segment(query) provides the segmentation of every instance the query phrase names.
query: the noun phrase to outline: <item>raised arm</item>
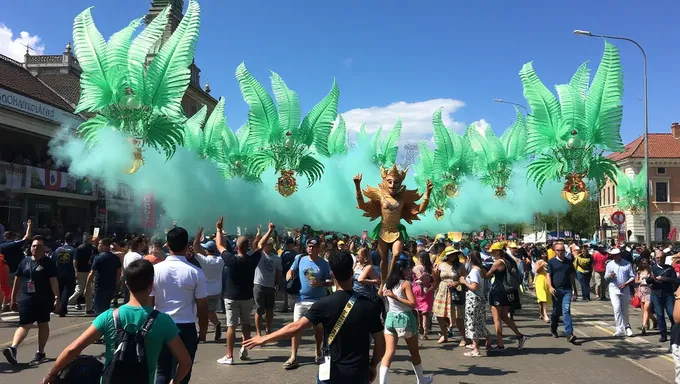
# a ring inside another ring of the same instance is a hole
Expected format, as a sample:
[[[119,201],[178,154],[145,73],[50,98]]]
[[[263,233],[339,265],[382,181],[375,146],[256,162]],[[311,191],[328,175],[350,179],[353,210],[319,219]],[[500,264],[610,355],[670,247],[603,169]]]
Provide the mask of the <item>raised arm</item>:
[[[216,233],[215,240],[216,246],[220,254],[221,254],[228,249],[223,244],[222,234],[223,226],[223,217],[222,215],[216,224]]]
[[[433,183],[429,180],[428,179],[426,186],[426,190],[422,201],[419,206],[418,210],[421,214],[425,212],[428,206],[432,189],[433,189]]]
[[[269,239],[272,233],[275,228],[275,225],[271,222],[269,222],[267,231],[257,243],[258,247],[257,250],[262,249]]]
[[[199,253],[201,253],[201,238],[202,240],[204,230],[203,227],[199,227],[198,233],[197,234],[194,240],[192,245],[192,249],[194,254]]]
[[[30,218],[27,222],[27,226],[25,235],[22,240],[25,241],[29,240],[31,238],[32,232],[32,221]]]
[[[363,210],[366,210],[370,208],[369,206],[370,205],[365,202],[361,189],[362,173],[358,173],[353,179],[355,186],[355,195],[358,207]]]

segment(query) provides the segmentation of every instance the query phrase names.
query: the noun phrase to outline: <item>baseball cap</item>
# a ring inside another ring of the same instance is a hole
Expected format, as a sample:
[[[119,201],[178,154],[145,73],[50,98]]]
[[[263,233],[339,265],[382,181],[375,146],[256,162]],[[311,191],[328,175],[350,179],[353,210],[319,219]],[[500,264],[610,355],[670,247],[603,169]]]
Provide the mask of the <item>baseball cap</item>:
[[[514,249],[518,248],[518,246],[515,242],[512,242],[508,243],[507,247],[510,248]]]
[[[337,242],[337,245],[345,245],[345,242],[342,240],[341,240]]]
[[[307,240],[306,244],[307,246],[311,245],[314,246],[318,246],[319,243],[318,243],[317,239],[311,239]]]
[[[423,241],[421,240],[416,240],[416,244],[417,246],[421,246],[424,245]]]
[[[488,240],[484,240],[480,243],[480,247],[483,248],[490,243],[489,242]]]
[[[492,251],[496,251],[501,250],[502,252],[503,248],[503,243],[501,242],[496,242],[492,244],[489,250]]]
[[[218,250],[215,241],[212,241],[212,240],[205,243],[201,244],[201,247],[207,250],[213,252],[217,252]]]
[[[619,248],[612,248],[608,253],[612,255],[620,254],[621,252]]]

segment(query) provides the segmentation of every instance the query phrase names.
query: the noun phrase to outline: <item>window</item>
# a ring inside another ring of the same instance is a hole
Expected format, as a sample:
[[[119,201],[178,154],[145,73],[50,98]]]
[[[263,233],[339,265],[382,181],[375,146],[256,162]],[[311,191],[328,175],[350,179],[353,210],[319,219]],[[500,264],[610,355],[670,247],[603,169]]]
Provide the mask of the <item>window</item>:
[[[611,194],[610,196],[611,188],[609,187],[607,187],[607,192],[606,205],[609,205],[611,201]]]
[[[668,182],[662,181],[664,182],[656,182],[655,185],[655,201],[658,202],[668,202]]]
[[[657,170],[657,174],[661,175],[665,175],[666,173],[666,168],[664,167],[658,167]]]
[[[612,196],[613,201],[612,204],[616,204],[617,199],[616,192],[616,185],[613,185],[612,188],[613,189]]]

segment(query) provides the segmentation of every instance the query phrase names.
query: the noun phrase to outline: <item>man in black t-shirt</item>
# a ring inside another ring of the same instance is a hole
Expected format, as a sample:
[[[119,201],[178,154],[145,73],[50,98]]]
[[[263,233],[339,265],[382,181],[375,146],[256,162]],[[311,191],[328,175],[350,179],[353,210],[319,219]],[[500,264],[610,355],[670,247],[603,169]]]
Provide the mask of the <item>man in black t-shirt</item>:
[[[111,302],[119,288],[118,284],[120,280],[122,265],[120,257],[111,252],[112,239],[100,239],[98,249],[100,253],[95,256],[91,267],[91,271],[86,282],[86,286],[90,288],[93,278],[95,282],[94,289],[94,309],[96,316],[104,312],[110,308]]]
[[[329,349],[331,362],[330,369],[330,379],[318,382],[327,384],[346,383],[368,384],[375,379],[377,367],[385,353],[385,342],[379,307],[372,301],[359,295],[332,343]],[[305,316],[296,322],[287,325],[278,331],[268,335],[255,337],[244,342],[244,346],[251,348],[289,338],[302,331],[318,324],[323,324],[326,342],[352,295],[353,261],[349,251],[333,254],[328,260],[332,271],[336,292],[315,302]],[[374,337],[374,348],[371,359],[370,355],[370,335]]]
[[[86,315],[94,314],[92,302],[92,286],[87,289],[86,284],[88,276],[91,270],[91,266],[94,256],[97,252],[97,250],[92,244],[92,236],[88,233],[83,233],[83,243],[75,249],[73,262],[77,277],[77,283],[75,292],[69,299],[68,304],[71,305],[75,304],[77,311],[81,309],[78,299],[82,296],[85,296],[86,310]],[[89,291],[89,294],[84,294]]]
[[[75,289],[76,281],[76,277],[74,263],[75,248],[72,245],[76,242],[73,236],[70,232],[65,234],[64,241],[64,245],[57,248],[52,255],[52,259],[56,262],[58,269],[58,279],[60,296],[61,310],[58,314],[61,317],[65,317],[67,313],[68,302]]]
[[[558,337],[557,330],[560,317],[563,317],[565,335],[570,343],[575,343],[576,338],[573,334],[573,324],[570,310],[572,298],[578,296],[575,283],[575,269],[572,261],[565,257],[565,245],[561,241],[554,244],[555,257],[549,260],[547,268],[547,282],[550,293],[552,295],[553,307],[551,317],[551,333],[554,338]]]
[[[20,326],[15,332],[11,346],[3,350],[3,354],[10,364],[17,364],[17,348],[26,337],[33,323],[38,323],[38,350],[34,358],[29,364],[39,364],[46,360],[44,351],[49,335],[49,328],[50,314],[53,310],[58,313],[60,305],[58,298],[57,266],[53,260],[45,256],[45,239],[40,236],[34,236],[31,246],[31,257],[24,258],[19,264],[14,282],[11,300],[12,304],[12,310],[18,310]]]
[[[5,241],[0,243],[0,254],[4,255],[5,261],[10,269],[10,278],[9,285],[13,286],[14,277],[20,262],[25,258],[25,255],[23,247],[31,237],[32,233],[32,220],[28,219],[26,232],[23,238],[19,238],[17,233],[9,231],[5,233]],[[3,310],[9,310],[10,298],[6,296]]]
[[[267,233],[257,243],[257,249],[248,255],[250,245],[248,237],[240,236],[236,242],[236,255],[232,255],[227,250],[222,239],[223,219],[221,217],[216,226],[217,232],[215,239],[216,246],[224,260],[227,271],[225,288],[226,320],[227,330],[226,334],[227,342],[226,355],[218,360],[218,364],[233,365],[233,350],[235,342],[236,327],[240,324],[242,329],[242,340],[244,341],[250,338],[250,316],[253,309],[253,292],[255,271],[262,256],[263,245],[267,242],[275,226],[270,222]],[[239,356],[242,361],[248,358],[247,350],[242,347]]]

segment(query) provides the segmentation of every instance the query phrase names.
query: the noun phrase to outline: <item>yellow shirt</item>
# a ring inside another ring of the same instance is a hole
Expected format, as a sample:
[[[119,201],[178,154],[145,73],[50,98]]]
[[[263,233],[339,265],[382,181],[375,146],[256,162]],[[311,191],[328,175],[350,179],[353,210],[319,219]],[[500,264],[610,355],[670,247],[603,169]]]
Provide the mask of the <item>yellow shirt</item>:
[[[549,259],[551,259],[555,257],[555,251],[553,249],[549,249],[547,250],[548,258]]]

